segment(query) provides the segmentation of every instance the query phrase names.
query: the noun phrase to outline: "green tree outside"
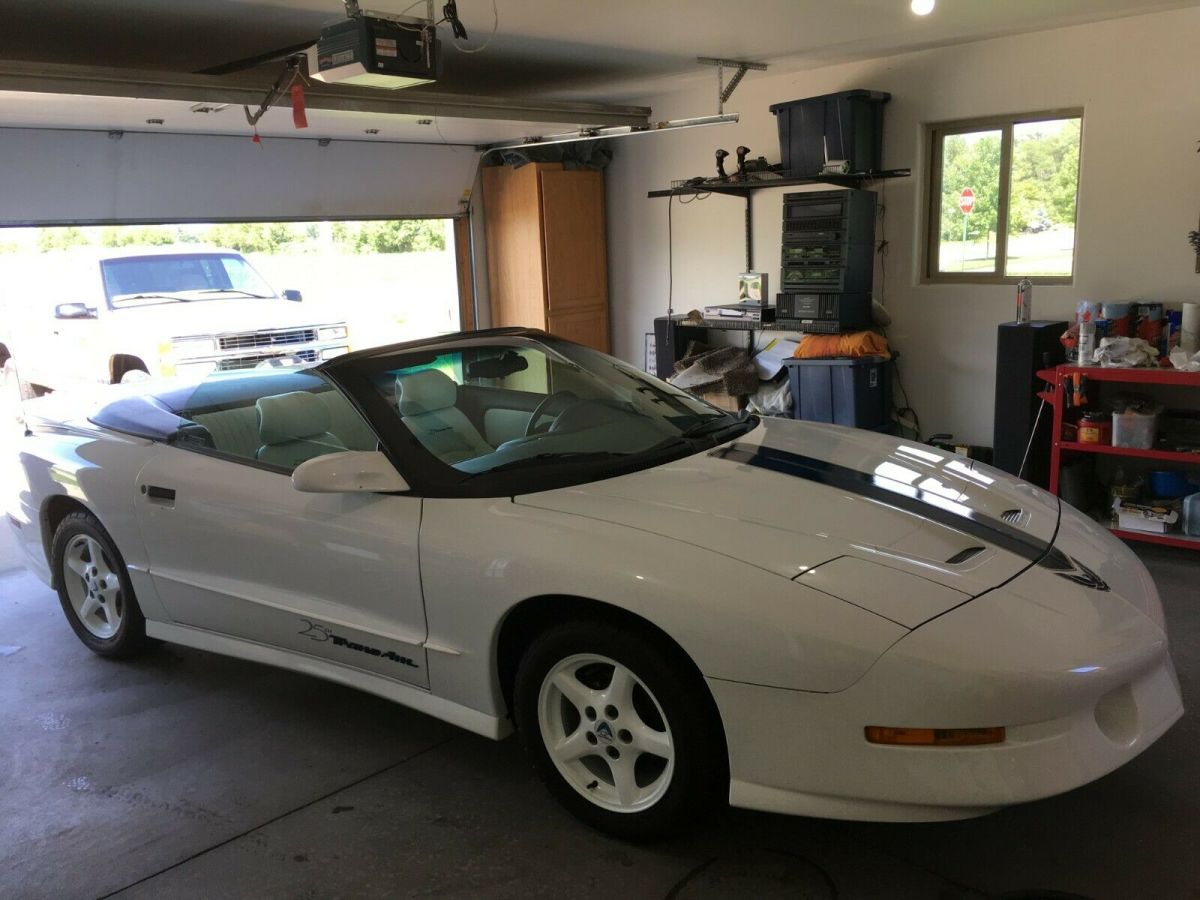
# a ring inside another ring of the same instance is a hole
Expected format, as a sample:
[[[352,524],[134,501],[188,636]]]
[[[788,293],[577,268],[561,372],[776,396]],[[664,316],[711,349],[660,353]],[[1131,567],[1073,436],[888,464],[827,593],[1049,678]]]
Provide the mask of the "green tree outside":
[[[293,230],[291,223],[228,223],[213,225],[205,234],[205,242],[221,247],[236,250],[243,253],[253,253],[276,254],[298,240],[298,236]]]
[[[997,227],[999,204],[999,182],[1001,159],[1001,132],[992,130],[981,135],[950,135],[945,138],[943,146],[943,162],[941,228],[942,241],[962,241],[963,215],[959,208],[959,200],[962,189],[970,187],[975,193],[974,208],[967,221],[968,236],[994,233]]]
[[[42,230],[37,237],[37,247],[42,252],[48,252],[69,249],[75,247],[86,246],[91,243],[87,235],[78,226],[67,226],[65,227],[49,227]]]
[[[333,232],[335,241],[345,244],[356,253],[400,253],[444,250],[446,246],[444,228],[440,220],[389,220],[360,222],[355,227],[347,223],[336,223]],[[340,230],[336,225],[344,225]]]
[[[35,241],[38,249],[44,252],[94,245],[110,248],[205,243],[242,252],[272,255],[284,253],[314,253],[330,249],[320,223],[224,223],[203,227],[168,225],[81,227],[48,227],[40,230]],[[336,221],[330,222],[328,232],[334,246],[344,252],[367,254],[444,251],[447,246],[444,223],[440,220],[385,220],[356,222]]]
[[[100,244],[105,247],[148,246],[159,246],[175,244],[180,238],[177,228],[157,225],[147,226],[105,226],[100,235]]]
[[[1042,218],[1054,225],[1074,225],[1076,214],[1081,119],[1071,119],[1048,123],[1028,123],[1014,127],[1013,164],[1009,232],[1016,233],[1025,230]]]

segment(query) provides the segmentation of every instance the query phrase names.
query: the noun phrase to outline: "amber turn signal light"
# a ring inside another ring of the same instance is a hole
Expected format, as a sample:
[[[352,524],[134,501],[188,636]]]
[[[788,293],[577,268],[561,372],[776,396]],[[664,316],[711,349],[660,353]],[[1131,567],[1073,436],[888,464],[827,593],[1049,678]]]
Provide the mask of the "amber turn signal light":
[[[911,746],[969,746],[998,743],[1005,741],[1005,727],[953,729],[910,728],[876,726],[866,726],[865,731],[866,740],[870,743]]]

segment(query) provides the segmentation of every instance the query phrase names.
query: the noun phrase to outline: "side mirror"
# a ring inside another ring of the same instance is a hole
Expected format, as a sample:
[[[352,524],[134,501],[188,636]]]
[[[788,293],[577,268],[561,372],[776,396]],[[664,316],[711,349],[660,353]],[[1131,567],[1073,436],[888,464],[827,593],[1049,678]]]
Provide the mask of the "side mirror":
[[[83,303],[64,303],[55,306],[55,318],[62,319],[93,319],[97,318],[96,310]]]
[[[285,289],[283,292],[284,299],[295,302],[301,302],[303,298],[301,291],[293,289]]]
[[[383,453],[378,451],[347,451],[316,457],[301,464],[292,472],[292,481],[296,490],[311,493],[400,492],[409,490],[409,485]]]

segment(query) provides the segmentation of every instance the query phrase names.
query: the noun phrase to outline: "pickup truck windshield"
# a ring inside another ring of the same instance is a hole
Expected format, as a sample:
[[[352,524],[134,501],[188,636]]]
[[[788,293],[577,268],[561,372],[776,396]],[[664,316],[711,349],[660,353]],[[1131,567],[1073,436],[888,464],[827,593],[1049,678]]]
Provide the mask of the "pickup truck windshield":
[[[185,254],[159,254],[102,260],[101,268],[106,295],[111,308],[159,303],[186,302],[239,297],[254,298],[275,297],[275,293],[242,256],[231,253],[189,253]]]

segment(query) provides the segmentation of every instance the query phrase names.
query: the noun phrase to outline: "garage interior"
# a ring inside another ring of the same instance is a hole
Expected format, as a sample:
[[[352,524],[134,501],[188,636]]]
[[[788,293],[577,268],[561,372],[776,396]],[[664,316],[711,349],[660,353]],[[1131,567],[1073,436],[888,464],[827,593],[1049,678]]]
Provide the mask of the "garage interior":
[[[1058,338],[1072,322],[1118,314],[1159,322],[1164,363],[1134,387],[1194,426],[1200,407],[1200,354],[1191,372],[1172,368],[1200,299],[1197,241],[1200,3],[1156,0],[937,1],[927,16],[906,0],[564,4],[541,0],[459,0],[466,41],[441,26],[441,70],[434,83],[392,90],[292,77],[306,46],[349,11],[339,0],[0,0],[0,250],[8,229],[212,222],[451,219],[462,330],[525,325],[604,351],[641,370],[678,380],[698,349],[765,359],[796,341],[852,330],[781,312],[722,326],[702,311],[762,293],[768,306],[815,270],[779,262],[807,205],[842,203],[811,192],[873,192],[864,266],[858,286],[811,288],[871,297],[851,324],[882,338],[895,357],[869,370],[880,421],[845,422],[931,443],[1025,475],[1062,496],[1092,498],[1130,473],[1162,468],[1200,492],[1199,442],[1146,457],[1090,450],[1082,432],[1052,440],[1089,386],[1040,376],[1096,334],[1078,326],[1067,348]],[[602,892],[631,897],[1164,898],[1200,896],[1197,866],[1200,719],[1193,710],[1128,766],[1069,793],[958,822],[884,825],[722,809],[687,835],[638,847],[602,835],[569,817],[542,788],[513,738],[497,744],[386,700],[304,675],[169,644],[132,663],[100,659],[81,646],[62,617],[57,594],[24,569],[8,527],[0,541],[0,896],[19,898],[256,897],[578,897]],[[1200,502],[1191,527],[1181,508],[1167,531],[1126,534],[1161,594],[1185,706],[1200,685]],[[792,100],[831,97],[833,115],[853,109],[867,146],[820,147],[825,171],[781,172]],[[800,417],[803,366],[777,359],[745,389],[698,375],[695,391],[721,408]],[[1013,175],[1024,127],[1047,121],[1079,135],[1063,161]],[[5,371],[0,486],[7,503],[23,438],[19,378]],[[961,170],[995,185],[948,183],[954,159],[995,136],[994,168]],[[0,287],[0,364],[21,362],[10,326],[27,299]],[[374,0],[368,14],[424,16],[427,4]],[[1011,187],[1020,176],[1055,186],[1025,203]],[[1011,328],[1030,289],[1035,338]],[[420,304],[397,291],[379,304]]]

